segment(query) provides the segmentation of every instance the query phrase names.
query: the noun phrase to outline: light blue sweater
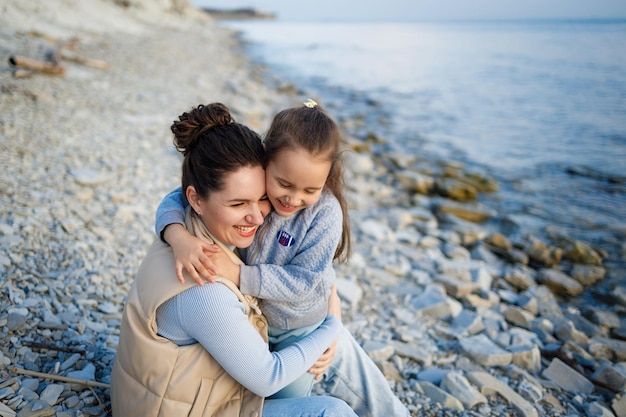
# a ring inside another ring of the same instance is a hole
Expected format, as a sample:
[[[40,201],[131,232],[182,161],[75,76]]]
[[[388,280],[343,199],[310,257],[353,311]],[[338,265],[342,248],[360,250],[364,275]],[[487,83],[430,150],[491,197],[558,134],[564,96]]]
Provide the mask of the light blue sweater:
[[[341,238],[343,217],[339,201],[329,192],[323,192],[316,204],[285,218],[273,211],[259,230],[250,248],[238,250],[245,264],[241,266],[240,281],[240,289],[242,293],[252,295],[260,299],[260,306],[271,327],[287,330],[307,326],[320,322],[327,314],[327,305],[330,289],[336,278],[332,263],[336,249]],[[157,209],[155,227],[159,237],[167,225],[175,223],[184,224],[184,209],[188,204],[179,187],[167,195]]]
[[[168,300],[157,309],[158,334],[179,345],[186,345],[199,342],[224,369],[230,375],[255,394],[264,397],[270,396],[306,372],[338,335],[342,325],[337,317],[331,315],[310,335],[278,351],[270,352],[268,346],[248,320],[244,305],[228,287],[219,283],[209,285],[195,286]]]

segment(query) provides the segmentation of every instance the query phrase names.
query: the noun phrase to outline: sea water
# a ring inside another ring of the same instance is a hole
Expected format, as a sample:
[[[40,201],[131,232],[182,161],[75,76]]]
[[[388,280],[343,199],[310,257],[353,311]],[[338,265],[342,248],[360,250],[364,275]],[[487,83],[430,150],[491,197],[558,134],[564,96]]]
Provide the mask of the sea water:
[[[287,22],[278,20],[234,22],[226,24],[240,31],[252,57],[268,66],[273,74],[285,83],[292,83],[320,100],[335,117],[371,113],[371,104],[376,102],[376,116],[390,120],[384,137],[404,152],[429,152],[485,171],[500,181],[501,189],[483,202],[528,227],[528,233],[537,233],[549,226],[555,226],[571,236],[596,245],[610,252],[617,265],[624,266],[626,226],[626,20],[559,21],[481,21],[384,23],[364,22]]]

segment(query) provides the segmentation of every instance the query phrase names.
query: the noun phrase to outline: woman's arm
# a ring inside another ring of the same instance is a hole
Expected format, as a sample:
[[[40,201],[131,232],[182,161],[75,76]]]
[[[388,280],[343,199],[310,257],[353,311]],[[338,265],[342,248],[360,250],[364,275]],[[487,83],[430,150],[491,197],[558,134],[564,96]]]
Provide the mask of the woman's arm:
[[[193,287],[176,297],[176,321],[187,336],[201,343],[229,374],[248,389],[260,396],[269,396],[286,386],[308,370],[316,360],[331,344],[337,337],[341,324],[337,316],[329,315],[321,326],[310,335],[280,351],[270,352],[267,344],[249,322],[241,303],[233,292],[224,285],[217,284]],[[164,317],[157,317],[162,322]]]

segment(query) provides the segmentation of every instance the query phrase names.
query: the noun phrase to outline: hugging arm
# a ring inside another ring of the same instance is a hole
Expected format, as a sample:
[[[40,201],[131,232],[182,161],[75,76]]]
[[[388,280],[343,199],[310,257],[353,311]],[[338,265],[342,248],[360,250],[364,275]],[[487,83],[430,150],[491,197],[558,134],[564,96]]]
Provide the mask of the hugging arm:
[[[185,227],[185,209],[189,204],[180,187],[167,194],[157,208],[155,226],[156,234],[172,247],[175,256],[176,276],[181,283],[185,282],[183,271],[187,272],[199,285],[204,285],[204,280],[214,283],[214,276],[220,272],[216,265],[211,263],[208,254],[221,252],[217,246],[209,244],[190,234]]]
[[[284,349],[274,352],[270,352],[267,344],[249,322],[241,303],[233,292],[224,285],[218,284],[194,287],[180,294],[177,299],[176,318],[188,337],[197,340],[211,354],[230,375],[257,395],[269,396],[286,386],[307,370],[332,342],[337,336],[341,327],[339,319],[334,315],[329,315],[320,327],[308,336]]]
[[[181,186],[168,193],[164,198],[163,198],[158,207],[156,212],[155,229],[156,234],[164,241],[164,233],[167,226],[173,224],[179,224],[184,226],[185,222],[185,209],[189,204],[182,192]]]

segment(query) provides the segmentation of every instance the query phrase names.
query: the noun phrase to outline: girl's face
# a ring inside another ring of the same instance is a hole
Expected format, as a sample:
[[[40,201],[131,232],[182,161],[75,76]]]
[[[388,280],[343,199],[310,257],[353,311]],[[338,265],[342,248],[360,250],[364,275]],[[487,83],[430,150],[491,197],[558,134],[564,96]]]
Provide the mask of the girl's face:
[[[222,243],[240,248],[248,247],[252,242],[259,225],[263,223],[264,217],[270,212],[270,205],[265,192],[265,172],[261,166],[242,168],[225,176],[225,185],[223,190],[210,193],[207,199],[194,198],[195,190],[191,192],[191,197],[187,192],[190,203],[202,219],[208,230]]]
[[[313,157],[306,151],[302,149],[287,149],[279,152],[268,164],[266,170],[266,187],[267,195],[276,212],[282,216],[292,216],[297,212],[316,203],[325,185],[331,166],[331,162],[327,160]]]

